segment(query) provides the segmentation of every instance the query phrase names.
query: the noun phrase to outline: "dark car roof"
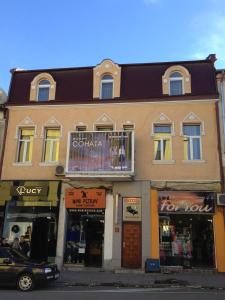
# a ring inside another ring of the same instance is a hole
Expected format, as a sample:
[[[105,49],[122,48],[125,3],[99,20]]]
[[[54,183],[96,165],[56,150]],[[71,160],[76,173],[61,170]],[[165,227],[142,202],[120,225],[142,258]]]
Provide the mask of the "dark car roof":
[[[162,94],[162,77],[169,66],[180,65],[186,68],[191,73],[191,79],[192,91],[191,95],[175,97],[178,98],[203,98],[217,96],[217,89],[215,77],[215,70],[214,65],[211,60],[207,59],[206,60],[192,61],[165,62],[161,63],[129,64],[120,64],[121,70],[121,83],[120,98],[112,101],[123,101],[130,99],[135,101],[139,99],[156,99],[172,98]],[[23,70],[13,72],[9,94],[8,104],[18,104],[16,105],[35,104],[29,101],[30,91],[30,84],[35,77],[41,73],[46,72],[50,74],[56,82],[56,92],[55,101],[48,102],[47,104],[66,103],[87,103],[91,101],[92,103],[99,102],[93,100],[93,67],[85,67],[83,68],[73,68],[51,69],[31,70],[27,71]],[[104,102],[110,103],[110,99]],[[42,102],[43,105],[47,103]]]

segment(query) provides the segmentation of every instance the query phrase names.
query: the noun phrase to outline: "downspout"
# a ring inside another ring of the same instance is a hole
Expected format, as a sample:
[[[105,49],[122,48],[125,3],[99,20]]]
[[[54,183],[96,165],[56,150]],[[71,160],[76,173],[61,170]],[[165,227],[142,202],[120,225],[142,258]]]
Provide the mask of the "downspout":
[[[7,133],[8,123],[9,111],[6,107],[6,109],[4,113],[5,122],[4,131],[3,145],[2,150],[0,162],[0,178],[1,180],[2,172],[3,162],[5,151],[6,139]]]

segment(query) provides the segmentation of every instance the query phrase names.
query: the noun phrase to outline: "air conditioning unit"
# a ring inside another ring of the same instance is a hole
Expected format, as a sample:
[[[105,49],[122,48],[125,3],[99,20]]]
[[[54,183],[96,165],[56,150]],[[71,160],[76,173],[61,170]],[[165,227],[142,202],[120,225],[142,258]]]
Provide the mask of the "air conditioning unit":
[[[61,176],[65,175],[64,166],[60,165],[57,165],[55,171],[55,175],[57,176]]]
[[[225,194],[217,194],[217,205],[224,206],[225,206]]]

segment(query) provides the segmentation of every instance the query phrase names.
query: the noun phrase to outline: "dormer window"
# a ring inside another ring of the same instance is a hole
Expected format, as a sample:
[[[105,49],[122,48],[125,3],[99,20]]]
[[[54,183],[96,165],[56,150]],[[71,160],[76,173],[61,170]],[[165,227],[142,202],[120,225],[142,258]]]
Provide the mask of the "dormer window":
[[[49,100],[50,86],[50,82],[47,80],[41,80],[38,85],[38,91],[37,100],[40,101],[47,101]]]
[[[44,102],[47,101],[55,100],[56,88],[56,83],[50,73],[41,73],[34,77],[34,78],[31,83],[30,90],[30,101]]]
[[[163,76],[162,77],[162,94],[171,96],[182,95],[191,94],[191,75],[188,70],[188,69],[183,66],[179,65],[174,65],[168,68],[167,68]]]
[[[104,75],[101,81],[101,99],[112,99],[113,97],[113,77],[110,75]]]
[[[170,95],[182,95],[183,93],[183,76],[178,72],[173,72],[170,76]]]

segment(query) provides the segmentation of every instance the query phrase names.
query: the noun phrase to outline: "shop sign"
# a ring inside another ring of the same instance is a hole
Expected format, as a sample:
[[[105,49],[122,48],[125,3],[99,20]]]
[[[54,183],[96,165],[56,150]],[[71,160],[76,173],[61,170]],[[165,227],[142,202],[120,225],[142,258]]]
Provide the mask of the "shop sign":
[[[11,195],[14,196],[47,196],[48,194],[48,187],[46,186],[29,186],[22,185],[18,186],[12,186],[11,189]]]
[[[189,192],[163,191],[158,192],[159,213],[184,213],[191,214],[198,213],[196,214],[213,213],[214,211],[215,193],[203,192]]]
[[[97,132],[71,132],[69,135],[69,143],[66,172],[73,174],[80,174],[89,172],[98,173],[104,172],[114,174],[114,173],[123,172],[129,173],[133,172],[133,132],[126,131],[116,132],[103,132],[99,131]]]
[[[104,209],[105,207],[105,190],[103,189],[80,189],[70,188],[66,190],[65,196],[66,208],[73,209],[81,210],[82,209]]]
[[[141,221],[141,198],[123,198],[123,221]]]

